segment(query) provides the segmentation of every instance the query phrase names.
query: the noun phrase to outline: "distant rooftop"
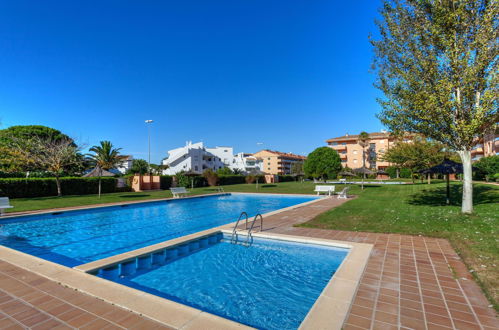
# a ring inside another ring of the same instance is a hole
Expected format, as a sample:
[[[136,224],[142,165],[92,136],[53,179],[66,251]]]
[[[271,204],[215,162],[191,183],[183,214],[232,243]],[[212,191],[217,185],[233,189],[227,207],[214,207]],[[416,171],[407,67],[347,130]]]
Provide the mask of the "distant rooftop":
[[[333,138],[326,140],[326,142],[345,141],[354,141],[358,140],[359,136],[359,134],[350,135],[348,133],[343,136]],[[388,132],[371,132],[373,133],[368,133],[370,139],[371,138],[386,138],[390,137],[390,133]]]
[[[270,149],[266,149],[259,151],[260,152],[266,152],[271,153],[278,156],[283,157],[295,159],[305,160],[307,158],[306,156],[298,155],[291,153],[285,153],[277,151],[269,150]],[[258,152],[254,153],[257,154]]]

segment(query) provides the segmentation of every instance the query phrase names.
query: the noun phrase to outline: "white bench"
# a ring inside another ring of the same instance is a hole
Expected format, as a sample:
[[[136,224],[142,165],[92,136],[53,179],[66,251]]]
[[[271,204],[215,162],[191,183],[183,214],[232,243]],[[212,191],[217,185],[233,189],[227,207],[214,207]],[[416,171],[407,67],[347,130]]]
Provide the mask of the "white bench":
[[[333,193],[334,195],[335,187],[336,186],[326,185],[316,185],[315,188],[314,192],[317,192],[317,195],[320,195],[320,193],[327,193],[330,197]]]
[[[346,184],[346,179],[344,178],[340,179],[339,178],[339,182],[345,184]]]
[[[346,187],[338,194],[337,198],[340,199],[347,199],[348,197],[348,192],[350,188],[351,187]]]
[[[4,214],[4,209],[11,208],[13,208],[13,206],[11,206],[9,202],[9,198],[7,197],[0,197],[0,216]]]
[[[177,187],[175,188],[170,188],[170,192],[171,191],[174,198],[178,198],[182,196],[182,195],[186,195],[190,192],[188,191],[187,191],[185,187]]]

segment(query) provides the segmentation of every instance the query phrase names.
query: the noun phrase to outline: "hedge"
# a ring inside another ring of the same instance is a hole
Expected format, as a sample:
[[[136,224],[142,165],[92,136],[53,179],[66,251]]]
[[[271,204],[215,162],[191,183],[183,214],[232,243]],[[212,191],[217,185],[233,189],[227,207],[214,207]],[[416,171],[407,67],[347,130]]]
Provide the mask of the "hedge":
[[[246,183],[245,178],[245,176],[241,175],[219,175],[219,185],[225,185],[242,184]]]
[[[291,175],[279,175],[278,177],[278,181],[281,182],[288,182],[295,181],[295,177]]]
[[[4,194],[10,198],[40,197],[49,196],[57,196],[57,188],[55,178],[30,178],[26,179],[14,178],[6,178],[4,179],[0,179],[0,189]],[[95,177],[88,178],[76,177],[65,177],[60,178],[62,194],[65,195],[77,195],[98,194],[98,184],[99,178]],[[102,193],[110,193],[122,190],[117,188],[117,178],[103,177],[102,180]]]

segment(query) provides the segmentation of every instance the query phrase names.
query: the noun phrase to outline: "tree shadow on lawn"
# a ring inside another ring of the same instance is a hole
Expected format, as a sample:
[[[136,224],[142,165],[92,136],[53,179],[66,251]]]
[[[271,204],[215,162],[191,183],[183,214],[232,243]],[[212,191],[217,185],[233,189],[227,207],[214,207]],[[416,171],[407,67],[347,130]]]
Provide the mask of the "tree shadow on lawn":
[[[417,193],[412,195],[408,200],[408,204],[415,205],[440,206],[446,206],[446,187],[439,187],[431,190],[424,189]],[[475,186],[473,190],[473,204],[480,204],[499,203],[499,195],[494,193],[494,189],[487,186]],[[461,206],[462,198],[462,185],[450,185],[450,205],[455,206]]]
[[[273,184],[265,184],[260,186],[263,188],[277,187],[277,185]]]
[[[118,197],[123,198],[129,198],[144,197],[149,197],[152,195],[146,194],[137,194],[135,195],[121,195]]]

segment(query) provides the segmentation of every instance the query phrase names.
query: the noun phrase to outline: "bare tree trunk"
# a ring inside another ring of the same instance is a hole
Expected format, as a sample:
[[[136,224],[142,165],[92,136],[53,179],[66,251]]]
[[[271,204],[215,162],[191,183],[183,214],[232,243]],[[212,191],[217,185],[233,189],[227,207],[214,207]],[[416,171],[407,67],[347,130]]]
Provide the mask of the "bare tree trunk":
[[[57,192],[57,196],[60,197],[62,196],[62,192],[61,187],[60,180],[59,176],[56,175],[55,179],[56,179]]]
[[[101,196],[101,180],[102,172],[102,168],[99,168],[99,175],[98,190],[98,197],[100,200]]]
[[[101,194],[101,178],[99,175],[98,190],[98,197],[100,200]]]
[[[462,150],[458,152],[462,161],[463,167],[463,183],[462,206],[462,213],[469,214],[473,212],[473,194],[472,177],[471,150]]]
[[[428,178],[427,176],[428,184],[431,184],[431,175],[432,174],[428,173]]]
[[[399,179],[400,177],[400,169],[398,168],[396,168],[396,178]]]

